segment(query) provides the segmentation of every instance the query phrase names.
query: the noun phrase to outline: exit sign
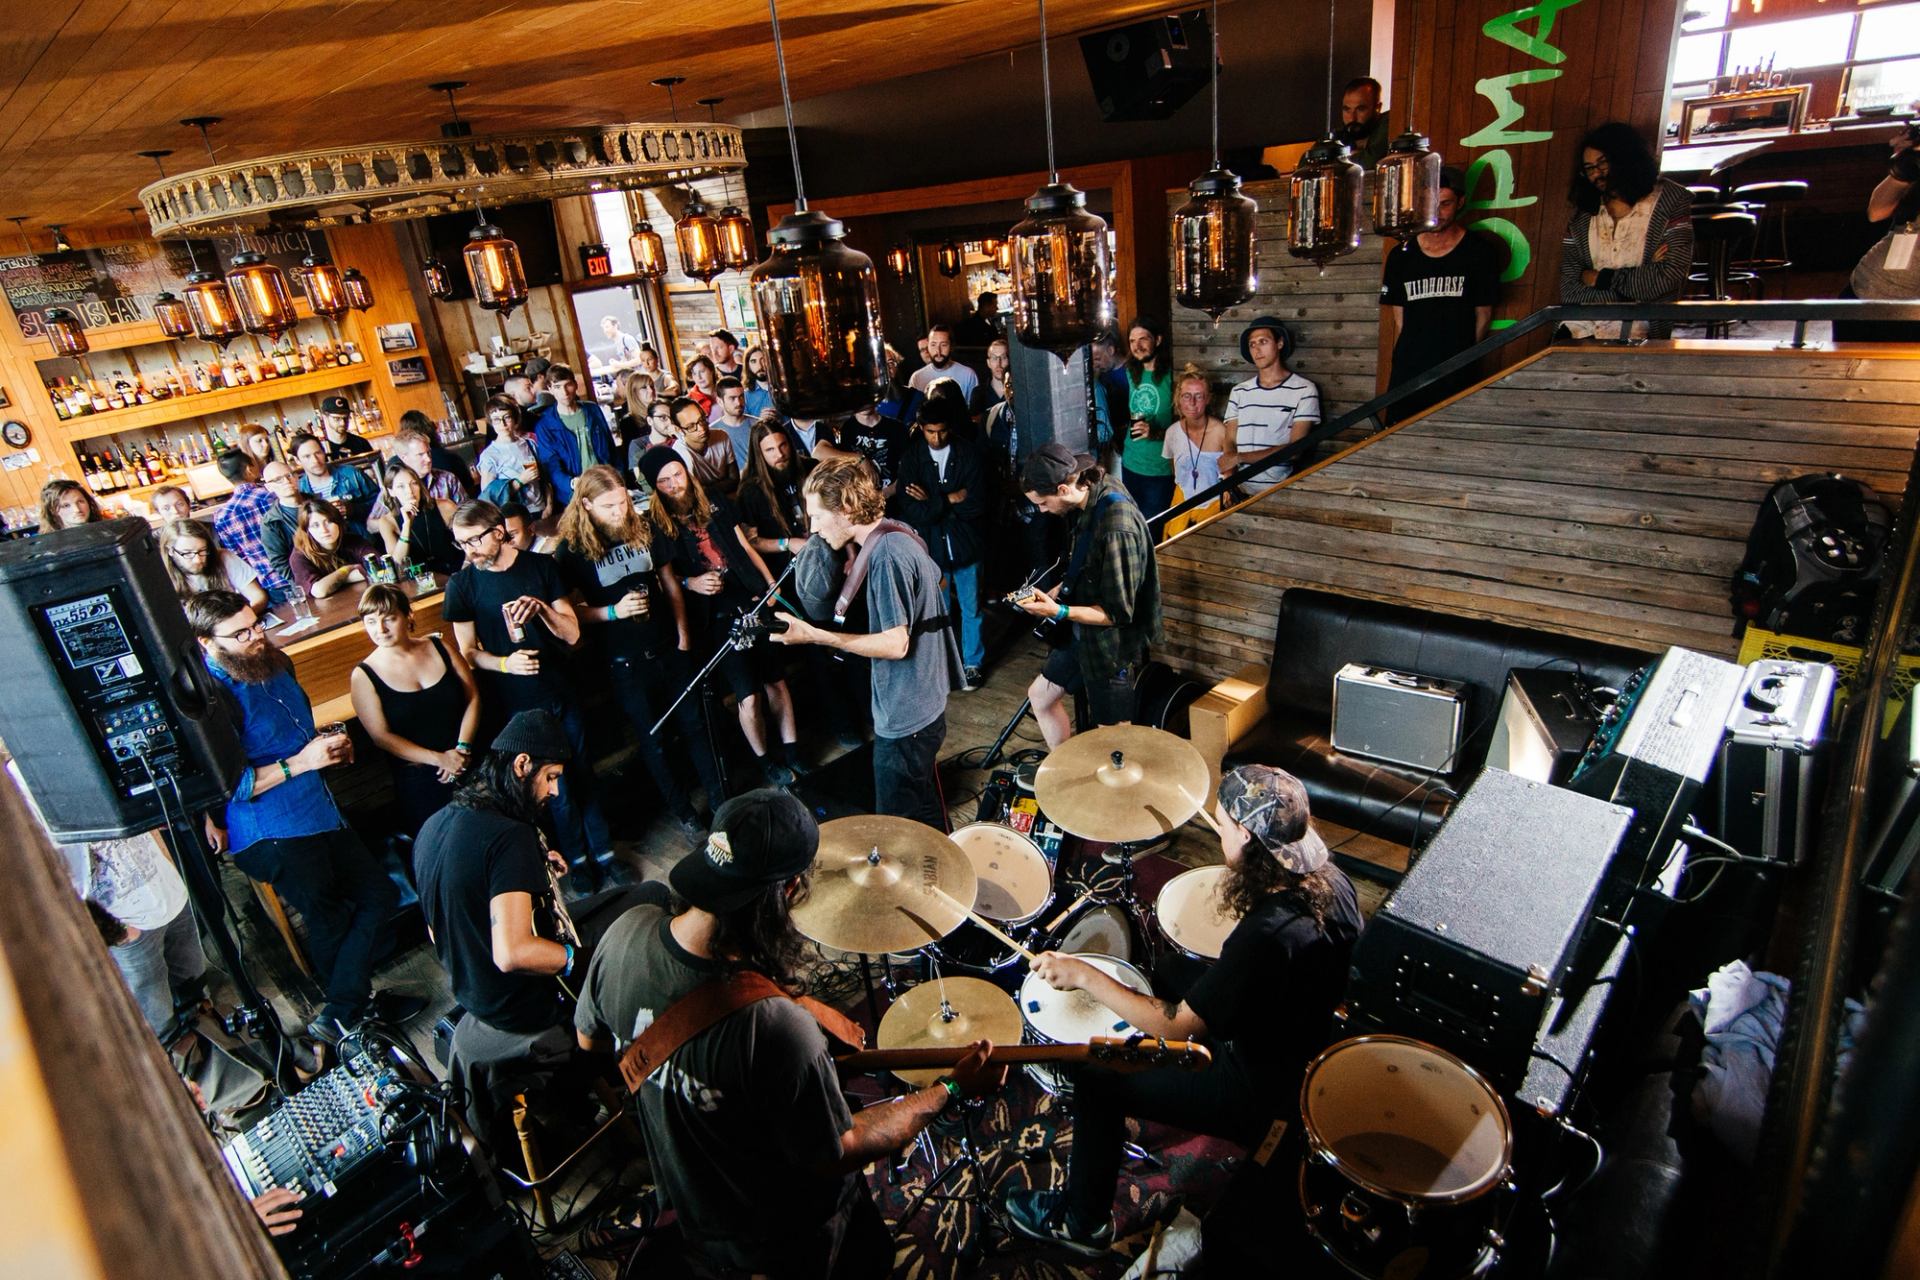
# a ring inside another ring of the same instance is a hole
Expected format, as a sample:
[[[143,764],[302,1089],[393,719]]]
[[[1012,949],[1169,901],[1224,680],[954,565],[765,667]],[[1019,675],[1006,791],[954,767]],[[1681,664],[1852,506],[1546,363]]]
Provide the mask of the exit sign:
[[[588,277],[601,277],[611,275],[611,262],[610,251],[606,245],[597,243],[579,246],[579,251],[584,271]]]

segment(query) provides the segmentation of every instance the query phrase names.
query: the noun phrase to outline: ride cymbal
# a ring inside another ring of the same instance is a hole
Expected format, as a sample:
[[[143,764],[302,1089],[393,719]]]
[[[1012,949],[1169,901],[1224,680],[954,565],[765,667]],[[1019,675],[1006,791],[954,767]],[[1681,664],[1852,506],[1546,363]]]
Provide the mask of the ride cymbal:
[[[913,951],[954,931],[965,918],[962,908],[974,903],[978,879],[965,853],[942,832],[910,819],[870,815],[836,819],[820,825],[820,843],[807,900],[792,911],[794,924],[807,938],[837,950],[870,955]]]
[[[1192,818],[1209,800],[1209,774],[1204,760],[1190,742],[1168,731],[1125,724],[1102,727],[1075,735],[1053,750],[1040,765],[1035,778],[1035,796],[1046,817],[1068,832],[1086,839],[1123,843],[1150,841],[1174,830]]]

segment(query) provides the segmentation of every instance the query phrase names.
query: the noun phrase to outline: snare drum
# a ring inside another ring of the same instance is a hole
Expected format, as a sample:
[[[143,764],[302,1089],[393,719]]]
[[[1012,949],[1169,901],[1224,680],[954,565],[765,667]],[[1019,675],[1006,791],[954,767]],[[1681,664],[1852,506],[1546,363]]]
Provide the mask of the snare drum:
[[[1138,1033],[1138,1029],[1082,991],[1058,991],[1035,974],[1029,973],[1021,985],[1019,996],[1020,1010],[1025,1025],[1023,1044],[1086,1044],[1096,1036],[1124,1038]],[[1130,989],[1152,995],[1152,987],[1145,975],[1125,961],[1108,955],[1088,953],[1077,956],[1111,976]],[[1027,1065],[1026,1070],[1046,1093],[1064,1099],[1072,1097],[1072,1075],[1056,1067],[1037,1063]]]
[[[1095,953],[1130,963],[1135,953],[1132,922],[1118,905],[1088,902],[1067,918],[1044,949],[1073,954]]]
[[[967,856],[978,878],[974,910],[1011,934],[1043,914],[1053,899],[1052,866],[1031,839],[1002,824],[982,822],[962,826],[950,836]],[[953,970],[995,973],[1019,959],[1018,953],[971,922],[966,922],[931,948],[941,962]]]
[[[1217,961],[1228,936],[1238,921],[1219,897],[1228,871],[1224,865],[1211,865],[1185,871],[1168,881],[1156,899],[1155,912],[1161,933],[1176,951],[1196,960]]]
[[[1308,1148],[1298,1181],[1308,1231],[1337,1263],[1360,1276],[1444,1280],[1482,1274],[1497,1261],[1498,1232],[1511,1196],[1512,1126],[1500,1094],[1469,1065],[1435,1047],[1398,1035],[1369,1035],[1336,1043],[1308,1065],[1301,1090],[1302,1122]]]

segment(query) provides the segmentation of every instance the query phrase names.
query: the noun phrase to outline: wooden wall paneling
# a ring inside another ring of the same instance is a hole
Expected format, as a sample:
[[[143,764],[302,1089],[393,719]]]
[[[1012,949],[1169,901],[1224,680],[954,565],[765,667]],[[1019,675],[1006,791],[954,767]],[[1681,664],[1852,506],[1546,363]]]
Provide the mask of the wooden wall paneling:
[[[1218,676],[1269,656],[1273,622],[1283,591],[1302,585],[1648,648],[1679,644],[1726,656],[1735,651],[1725,599],[1762,494],[1778,478],[1836,467],[1872,486],[1891,505],[1899,503],[1920,426],[1920,351],[1783,353],[1673,344],[1633,350],[1554,349],[1418,420],[1363,442],[1253,502],[1198,526],[1160,548],[1171,661]]]
[[[336,263],[358,267],[373,286],[374,306],[366,312],[350,312],[343,326],[367,357],[372,373],[373,393],[382,410],[388,430],[396,429],[402,412],[418,410],[436,421],[447,416],[441,388],[432,360],[427,361],[428,382],[397,387],[391,380],[388,361],[410,357],[427,358],[429,337],[419,315],[411,285],[413,271],[397,239],[398,228],[383,223],[329,229],[328,239]],[[420,345],[410,352],[382,352],[376,331],[379,325],[411,323]]]

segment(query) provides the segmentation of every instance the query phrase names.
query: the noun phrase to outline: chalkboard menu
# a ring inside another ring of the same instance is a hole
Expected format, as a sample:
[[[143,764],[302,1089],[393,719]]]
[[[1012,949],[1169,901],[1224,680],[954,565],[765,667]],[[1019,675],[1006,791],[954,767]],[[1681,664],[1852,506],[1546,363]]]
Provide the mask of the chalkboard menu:
[[[31,340],[43,336],[45,312],[61,307],[74,313],[88,329],[151,320],[153,298],[163,290],[180,294],[193,267],[184,241],[163,242],[143,241],[91,247],[53,254],[28,254],[0,258],[0,287],[14,311],[23,337]],[[293,292],[303,292],[294,269],[308,255],[325,262],[331,260],[322,232],[291,230],[263,235],[248,235],[193,241],[193,256],[204,269],[222,269],[240,252],[258,252],[287,271]]]

